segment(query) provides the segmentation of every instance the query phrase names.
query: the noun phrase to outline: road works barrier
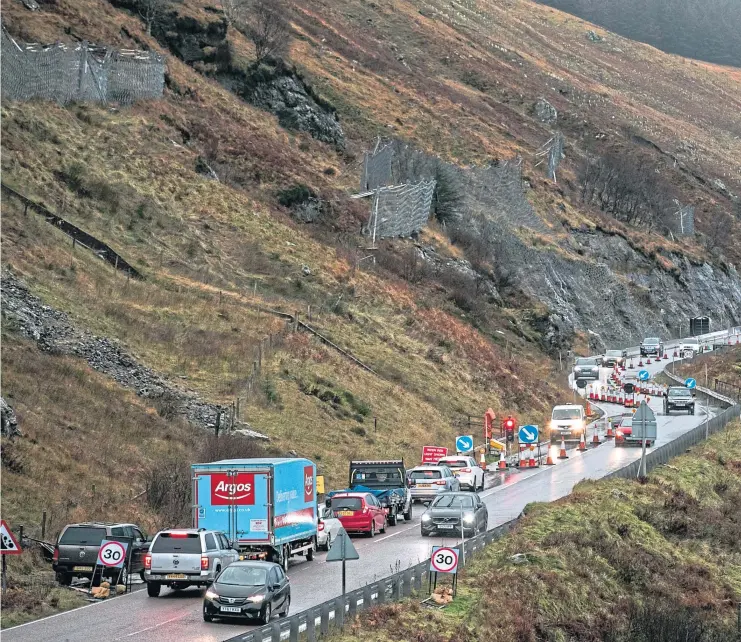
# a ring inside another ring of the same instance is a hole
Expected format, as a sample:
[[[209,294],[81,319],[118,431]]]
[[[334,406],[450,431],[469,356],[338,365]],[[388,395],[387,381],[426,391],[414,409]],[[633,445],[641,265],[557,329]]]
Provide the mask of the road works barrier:
[[[421,563],[294,615],[271,623],[255,630],[229,638],[226,642],[271,642],[307,640],[313,642],[329,634],[331,627],[343,627],[346,622],[351,622],[360,611],[386,603],[399,601],[421,592],[428,582],[430,563],[428,559]],[[735,404],[727,408],[717,416],[689,431],[671,442],[653,450],[646,457],[646,471],[650,470],[685,452],[689,448],[705,439],[706,433],[713,434],[723,429],[730,421],[741,417],[741,404]],[[485,546],[501,538],[513,528],[519,519],[515,519],[465,541],[464,559],[468,560]],[[619,478],[636,479],[641,460],[636,460],[627,466],[604,477],[604,479]],[[712,391],[698,388],[698,390],[726,404],[734,401]],[[565,455],[565,444],[562,440],[562,454]]]

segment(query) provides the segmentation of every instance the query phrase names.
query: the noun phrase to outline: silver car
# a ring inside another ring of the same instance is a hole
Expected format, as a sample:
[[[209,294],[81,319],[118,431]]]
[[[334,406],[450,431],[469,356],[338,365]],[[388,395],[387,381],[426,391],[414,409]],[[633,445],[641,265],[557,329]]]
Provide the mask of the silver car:
[[[232,547],[229,541],[222,532],[203,529],[170,529],[157,533],[144,560],[144,579],[147,584],[147,592],[150,597],[158,597],[162,585],[166,585],[175,590],[179,590],[192,586],[206,586],[212,583],[220,571],[239,559],[239,552]]]
[[[599,366],[595,358],[580,357],[576,359],[573,371],[575,381],[576,380],[599,380]]]
[[[430,501],[442,493],[451,491],[456,492],[460,490],[460,483],[450,468],[445,465],[439,465],[437,466],[419,466],[407,471],[407,478],[413,502],[418,501],[426,502]]]
[[[332,543],[337,537],[343,527],[339,519],[334,517],[331,508],[321,504],[318,508],[317,539],[317,548],[328,551],[330,550]]]

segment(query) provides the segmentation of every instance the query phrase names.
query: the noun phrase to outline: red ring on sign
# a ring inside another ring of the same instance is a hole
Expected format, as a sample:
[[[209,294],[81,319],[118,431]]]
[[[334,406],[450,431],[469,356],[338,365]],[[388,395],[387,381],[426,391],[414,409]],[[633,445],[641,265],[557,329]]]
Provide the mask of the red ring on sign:
[[[114,541],[110,541],[100,548],[98,556],[98,562],[102,565],[108,567],[115,567],[121,564],[125,560],[126,556],[126,550],[122,544]],[[121,557],[113,563],[107,562],[103,559],[103,554],[106,550],[112,548],[116,548],[120,549]]]
[[[451,548],[438,548],[433,554],[431,560],[432,569],[438,572],[447,573],[458,566],[459,561],[457,552]],[[441,554],[445,557],[452,557],[451,563],[439,566],[436,563],[436,557],[440,555]]]

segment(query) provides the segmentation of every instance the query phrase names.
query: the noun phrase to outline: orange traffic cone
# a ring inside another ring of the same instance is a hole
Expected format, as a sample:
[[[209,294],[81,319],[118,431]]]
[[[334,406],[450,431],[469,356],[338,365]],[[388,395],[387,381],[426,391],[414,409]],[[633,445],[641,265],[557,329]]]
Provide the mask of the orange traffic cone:
[[[504,453],[504,450],[500,450],[500,458],[498,464],[498,469],[501,470],[505,470],[507,469],[507,465]]]
[[[586,403],[586,415],[587,417],[591,417],[592,415],[592,409],[590,404],[588,400]]]
[[[650,365],[651,363],[651,361],[650,356],[646,361],[646,365]]]
[[[486,465],[487,467],[486,461],[485,452],[483,448],[482,448],[480,452],[480,468],[484,471],[486,471]]]
[[[560,448],[560,452],[558,456],[559,459],[568,459],[568,456],[566,452],[565,438],[563,436]]]
[[[608,418],[606,418],[606,422],[607,426],[606,431],[606,436],[605,434],[606,439],[610,439],[614,438],[614,435],[612,427],[612,421]]]
[[[534,467],[538,466],[538,463],[536,463],[535,454],[535,447],[532,443],[530,446],[530,453],[528,463],[528,467]]]
[[[550,466],[555,465],[552,455],[552,449],[549,445],[547,453],[548,451],[547,458],[545,464],[546,466]]]
[[[665,353],[663,358],[666,360],[670,359],[669,358],[667,353]]]
[[[585,433],[583,432],[582,431],[579,444],[578,449],[581,453],[587,450],[585,439]]]
[[[638,363],[638,367],[643,367],[643,362],[642,358],[640,358]]]
[[[595,447],[599,445],[601,443],[598,436],[597,429],[597,425],[595,422],[595,428],[592,442],[592,446]]]
[[[521,446],[520,449],[520,453],[519,466],[520,468],[524,468],[528,467],[528,460],[525,454],[525,448]]]

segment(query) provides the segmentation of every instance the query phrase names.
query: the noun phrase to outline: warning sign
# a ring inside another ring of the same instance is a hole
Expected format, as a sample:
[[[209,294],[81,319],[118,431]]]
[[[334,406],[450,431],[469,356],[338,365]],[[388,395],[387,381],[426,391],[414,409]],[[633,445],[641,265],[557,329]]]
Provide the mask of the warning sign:
[[[0,554],[21,554],[22,550],[20,545],[14,535],[11,531],[5,520],[0,520]]]

